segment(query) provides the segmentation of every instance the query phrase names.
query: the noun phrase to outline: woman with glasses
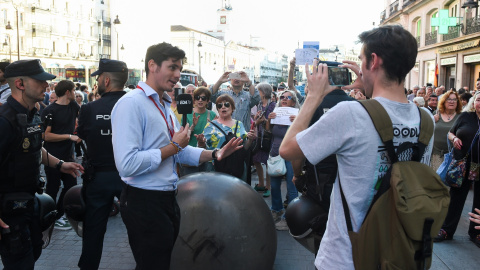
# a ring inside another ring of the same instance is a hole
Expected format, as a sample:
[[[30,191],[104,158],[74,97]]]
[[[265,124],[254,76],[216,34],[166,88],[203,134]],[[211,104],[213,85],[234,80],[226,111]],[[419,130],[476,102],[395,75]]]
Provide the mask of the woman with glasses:
[[[216,116],[215,112],[211,111],[206,108],[211,96],[211,93],[208,88],[204,87],[198,87],[193,93],[193,100],[194,104],[193,113],[187,115],[187,123],[189,123],[190,128],[192,131],[190,138],[189,145],[195,147],[199,147],[206,148],[206,141],[203,135],[203,132],[208,120],[213,120]],[[207,162],[197,167],[190,167],[182,164],[182,175],[187,175],[195,172],[206,171],[212,171],[212,167],[211,162]],[[183,122],[183,115],[182,120]]]
[[[446,94],[442,95],[438,104],[437,108],[437,113],[434,117],[436,123],[434,133],[434,141],[431,160],[431,167],[436,171],[442,163],[444,158],[444,154],[449,152],[447,140],[447,135],[454,123],[460,115],[462,108],[461,102],[459,98],[457,93],[449,90]]]
[[[284,207],[282,202],[281,187],[283,176],[271,176],[271,196],[272,208],[271,206],[272,215],[276,223],[275,225],[277,230],[289,230],[285,220],[284,212]],[[277,115],[275,112],[271,112],[268,117],[269,120],[266,125],[266,130],[271,131],[273,136],[272,146],[270,152],[270,156],[274,157],[279,155],[279,148],[287,131],[290,126],[284,125],[274,125],[270,123],[271,119],[275,119]],[[287,189],[287,205],[299,195],[292,180],[294,174],[292,165],[289,161],[285,161],[287,171],[285,176]],[[280,92],[279,97],[279,102],[277,103],[277,107],[287,107],[300,108],[295,93],[289,90]],[[289,120],[293,122],[295,115],[291,115]]]
[[[247,133],[243,123],[232,118],[232,115],[235,109],[235,104],[233,98],[227,94],[221,94],[216,100],[216,106],[218,114],[218,118],[208,122],[204,129],[203,134],[206,140],[206,146],[208,150],[219,149],[225,141],[225,134],[232,133],[235,137],[239,137],[243,139],[244,150],[248,150],[256,138],[254,130],[251,130]],[[239,178],[244,179],[244,169],[245,167],[244,160],[238,160],[238,170],[234,173],[226,172]],[[243,158],[245,154],[244,151],[237,150],[237,152],[243,153]],[[233,153],[232,157],[236,155]]]
[[[453,125],[448,134],[448,139],[451,141],[454,148],[454,159],[459,160],[465,157],[468,151],[471,151],[467,160],[466,172],[461,187],[450,187],[450,202],[446,218],[434,242],[439,242],[452,239],[461,217],[465,202],[471,186],[475,181],[474,188],[472,213],[475,208],[480,208],[480,186],[479,181],[480,145],[478,135],[480,124],[480,92],[473,96],[463,111],[456,120]],[[468,233],[472,242],[480,249],[480,230],[475,228],[475,224],[470,222]],[[462,106],[457,95],[452,95],[452,90],[443,95],[448,97],[447,103],[457,103],[457,106]],[[448,116],[453,119],[454,115]]]

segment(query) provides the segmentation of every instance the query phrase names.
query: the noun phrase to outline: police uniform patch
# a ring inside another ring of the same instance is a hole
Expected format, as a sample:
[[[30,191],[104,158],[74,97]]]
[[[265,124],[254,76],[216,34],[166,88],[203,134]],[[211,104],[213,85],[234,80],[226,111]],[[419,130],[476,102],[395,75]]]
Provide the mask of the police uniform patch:
[[[22,143],[23,149],[28,149],[30,146],[30,142],[28,138],[25,138],[23,144]]]
[[[16,201],[16,199],[13,203],[13,207],[12,208],[13,210],[18,209],[27,209],[27,206],[28,200]]]

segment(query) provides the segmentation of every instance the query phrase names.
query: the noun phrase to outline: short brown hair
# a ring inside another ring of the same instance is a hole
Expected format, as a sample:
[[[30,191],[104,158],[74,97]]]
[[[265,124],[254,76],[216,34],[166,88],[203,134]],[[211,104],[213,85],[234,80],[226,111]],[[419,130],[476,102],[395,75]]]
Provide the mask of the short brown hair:
[[[225,101],[230,103],[232,107],[232,111],[236,110],[235,109],[235,103],[233,99],[230,95],[226,94],[223,94],[219,96],[216,100],[216,104],[220,103],[221,102]]]
[[[193,95],[195,97],[199,96],[203,94],[207,97],[207,101],[209,101],[211,96],[211,94],[210,90],[206,87],[201,86],[194,90]]]
[[[462,109],[462,104],[457,92],[452,90],[449,90],[449,91],[442,95],[438,104],[438,111],[439,109],[440,113],[444,113],[445,111],[445,104],[450,95],[453,94],[455,95],[457,100],[456,113],[461,113]]]

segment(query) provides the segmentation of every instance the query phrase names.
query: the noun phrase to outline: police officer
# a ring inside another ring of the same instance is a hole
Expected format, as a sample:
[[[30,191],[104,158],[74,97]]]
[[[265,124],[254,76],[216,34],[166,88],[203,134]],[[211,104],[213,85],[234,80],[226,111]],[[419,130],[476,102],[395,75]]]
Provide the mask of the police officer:
[[[305,178],[306,195],[324,209],[328,213],[330,205],[330,197],[337,172],[338,167],[335,155],[331,155],[314,166],[307,159],[305,162],[304,171],[302,171],[303,162],[292,162],[295,175],[294,183],[298,186],[297,179]],[[343,101],[355,100],[349,96],[339,87],[326,95],[319,107],[316,110],[309,125],[310,126],[320,119],[322,115],[339,103]],[[316,237],[315,239],[315,250],[314,254],[316,255],[320,242]],[[324,62],[329,66],[336,66],[341,65],[341,63],[335,62]],[[318,234],[323,235],[324,231],[319,231]],[[321,229],[322,230],[326,229],[324,225]]]
[[[82,253],[78,265],[82,269],[98,269],[101,258],[104,236],[114,197],[119,198],[124,184],[115,166],[112,143],[112,137],[110,116],[115,103],[126,93],[122,90],[128,78],[128,69],[125,62],[107,59],[100,59],[99,68],[92,76],[97,76],[98,92],[102,97],[98,100],[83,105],[79,117],[78,136],[87,143],[87,161],[90,165],[86,170],[84,180],[86,207],[86,213],[84,223]]]
[[[34,104],[44,99],[48,80],[54,79],[55,76],[44,71],[39,59],[17,61],[7,66],[4,75],[11,89],[11,95],[0,109],[0,129],[2,133],[0,140],[0,222],[1,231],[0,254],[5,269],[33,269],[35,262],[40,256],[43,242],[38,211],[38,205],[34,199],[35,193],[39,187],[40,163],[55,168],[64,173],[68,173],[77,176],[78,170],[83,171],[82,165],[76,163],[64,162],[49,154],[42,146],[42,138],[43,126]]]

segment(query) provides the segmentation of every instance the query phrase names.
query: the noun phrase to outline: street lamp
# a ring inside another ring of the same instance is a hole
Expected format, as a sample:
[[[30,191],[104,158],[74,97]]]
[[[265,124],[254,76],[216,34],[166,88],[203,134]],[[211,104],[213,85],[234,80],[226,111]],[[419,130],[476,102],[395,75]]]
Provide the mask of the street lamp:
[[[12,61],[11,46],[10,39],[10,35],[7,35],[8,39],[8,43],[7,44],[7,39],[5,39],[5,43],[4,41],[3,46],[7,46],[8,44],[9,48],[9,52],[10,60],[10,64]]]
[[[117,45],[117,60],[121,60],[119,58],[119,42],[118,31],[117,26],[115,27],[117,39],[116,41]],[[118,25],[121,24],[120,19],[119,21],[118,15],[116,15],[116,19],[113,22],[114,25]],[[122,46],[123,48],[123,45]]]
[[[201,79],[201,60],[200,49],[202,46],[202,44],[200,40],[199,43],[197,45],[198,49],[199,61],[199,76]]]
[[[16,11],[16,19],[17,37],[17,60],[20,60],[20,54],[19,39],[19,35],[18,18],[18,10],[16,6],[14,6],[14,7]],[[12,26],[11,25],[9,20],[8,23],[5,28],[7,29],[5,30],[13,30]],[[10,41],[10,37],[9,40],[9,44],[11,44]],[[11,48],[11,45],[10,46]]]

